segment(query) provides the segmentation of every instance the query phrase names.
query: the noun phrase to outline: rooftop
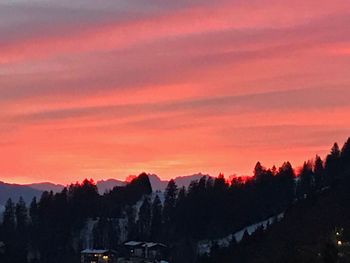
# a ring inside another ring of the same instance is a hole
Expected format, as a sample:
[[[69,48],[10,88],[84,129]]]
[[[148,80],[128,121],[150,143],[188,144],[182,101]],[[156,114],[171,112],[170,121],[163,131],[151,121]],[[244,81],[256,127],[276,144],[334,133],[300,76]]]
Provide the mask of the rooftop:
[[[80,252],[83,254],[103,254],[108,252],[108,250],[102,249],[86,249]]]
[[[124,245],[129,246],[139,246],[151,248],[151,247],[158,246],[166,247],[167,246],[161,243],[149,242],[133,241],[129,241],[125,243],[124,244]]]

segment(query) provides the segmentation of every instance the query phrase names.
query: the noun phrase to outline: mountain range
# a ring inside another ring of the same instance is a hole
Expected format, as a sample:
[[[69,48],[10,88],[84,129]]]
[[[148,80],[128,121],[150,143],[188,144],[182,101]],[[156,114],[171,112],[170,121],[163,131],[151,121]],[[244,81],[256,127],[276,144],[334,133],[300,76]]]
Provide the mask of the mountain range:
[[[48,182],[37,183],[27,184],[11,184],[0,181],[0,213],[3,209],[3,207],[8,199],[11,198],[15,203],[22,196],[28,205],[34,197],[40,198],[42,192],[47,191],[60,192],[65,186],[60,184],[56,184]],[[116,186],[123,186],[128,182],[124,181],[115,179],[109,179],[107,180],[101,180],[96,183],[99,193],[102,194]],[[200,173],[186,176],[179,176],[174,179],[179,188],[184,187],[188,187],[191,181],[198,180],[204,176],[210,176]],[[149,174],[149,179],[152,186],[153,191],[164,191],[169,181],[163,180],[158,176],[154,174]]]

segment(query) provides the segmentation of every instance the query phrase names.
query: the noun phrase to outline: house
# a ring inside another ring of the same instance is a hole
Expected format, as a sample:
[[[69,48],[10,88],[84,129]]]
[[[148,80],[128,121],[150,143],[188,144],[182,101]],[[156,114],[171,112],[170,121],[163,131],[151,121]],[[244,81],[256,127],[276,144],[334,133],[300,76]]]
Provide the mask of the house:
[[[124,250],[127,257],[128,258],[133,259],[132,262],[137,262],[138,259],[143,259],[152,262],[158,261],[166,258],[167,246],[161,243],[149,242],[134,241],[130,241],[125,243],[124,244]]]
[[[96,249],[86,249],[82,251],[81,252],[81,263],[116,263],[117,261],[117,259],[116,252],[112,250]]]
[[[136,241],[130,241],[125,243],[124,244],[125,249],[126,247],[126,252],[129,257],[134,257],[143,258],[144,256],[144,248],[143,246],[144,242]]]
[[[146,259],[157,260],[164,259],[166,255],[166,252],[167,246],[161,243],[145,242],[142,246],[144,249],[144,256]]]

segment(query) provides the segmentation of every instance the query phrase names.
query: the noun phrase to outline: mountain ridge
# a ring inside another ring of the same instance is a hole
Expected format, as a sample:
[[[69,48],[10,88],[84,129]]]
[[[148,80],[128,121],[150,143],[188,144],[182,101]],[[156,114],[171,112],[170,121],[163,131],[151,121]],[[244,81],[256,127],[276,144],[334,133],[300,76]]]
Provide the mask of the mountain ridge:
[[[39,198],[44,191],[53,191],[54,193],[62,191],[65,185],[61,184],[57,184],[49,182],[44,182],[25,184],[17,184],[7,183],[0,181],[0,205],[4,206],[9,197],[16,203],[21,195],[28,205],[34,197]],[[96,183],[98,190],[101,195],[117,186],[124,186],[128,182],[112,178],[97,181]],[[175,183],[177,184],[179,188],[183,187],[187,188],[192,181],[198,180],[202,177],[205,176],[209,177],[211,175],[199,173],[194,174],[182,176],[178,176],[174,178]],[[149,178],[152,188],[154,192],[159,191],[164,191],[167,185],[170,180],[162,180],[158,175],[154,174],[147,174]]]

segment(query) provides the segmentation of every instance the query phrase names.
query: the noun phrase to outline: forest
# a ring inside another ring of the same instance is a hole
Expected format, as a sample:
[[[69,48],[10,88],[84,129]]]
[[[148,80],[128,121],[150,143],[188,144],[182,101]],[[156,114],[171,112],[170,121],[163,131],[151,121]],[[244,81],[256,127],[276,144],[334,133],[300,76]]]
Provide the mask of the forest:
[[[214,178],[206,176],[197,181],[193,181],[188,188],[179,188],[174,181],[170,180],[164,193],[153,192],[147,173],[141,174],[125,186],[116,187],[102,195],[98,193],[94,180],[85,180],[81,183],[72,184],[58,193],[44,192],[38,201],[35,197],[30,204],[26,204],[23,199],[7,201],[0,229],[0,241],[5,244],[5,249],[0,255],[0,262],[8,263],[37,263],[80,262],[80,252],[84,247],[82,232],[89,220],[95,222],[92,233],[92,241],[94,248],[119,249],[123,242],[130,240],[136,240],[162,242],[169,247],[169,262],[231,262],[233,258],[242,259],[238,262],[254,262],[245,256],[262,248],[250,245],[260,243],[267,236],[271,236],[280,223],[273,225],[267,229],[260,229],[250,237],[247,233],[239,244],[233,240],[229,247],[224,249],[214,245],[210,254],[199,256],[196,250],[197,242],[204,239],[213,240],[235,232],[247,226],[286,211],[287,217],[281,223],[288,222],[287,228],[294,224],[288,217],[288,211],[293,211],[295,219],[309,213],[325,193],[337,189],[341,192],[350,175],[350,137],[341,148],[336,142],[325,159],[318,156],[304,163],[300,169],[296,169],[287,161],[279,167],[266,168],[259,162],[255,165],[253,177],[235,177],[229,181],[221,174]],[[257,262],[285,262],[281,258],[271,261],[266,257]],[[338,262],[330,260],[326,252],[321,262]],[[273,238],[277,244],[280,237],[276,234]],[[296,248],[290,243],[289,252]],[[126,223],[122,230],[121,221]],[[329,228],[333,227],[330,222]]]

